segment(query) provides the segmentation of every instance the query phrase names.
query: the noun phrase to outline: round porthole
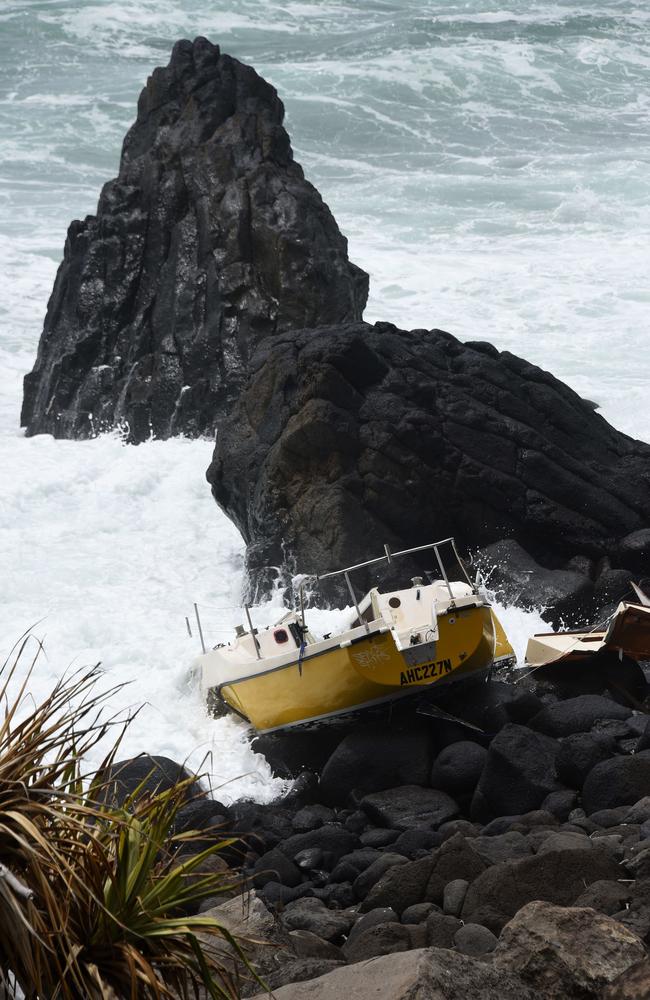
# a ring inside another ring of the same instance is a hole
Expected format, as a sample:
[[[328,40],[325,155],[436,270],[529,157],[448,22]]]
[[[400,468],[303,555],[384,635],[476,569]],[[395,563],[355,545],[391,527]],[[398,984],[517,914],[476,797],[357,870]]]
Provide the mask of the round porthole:
[[[455,624],[456,620],[455,618],[451,617],[448,620],[449,624],[451,625]]]
[[[400,607],[401,605],[401,601],[397,596],[396,598],[395,596],[390,598],[388,603],[390,607],[395,609]]]
[[[281,644],[286,643],[289,637],[287,632],[284,628],[274,630],[274,636],[276,643]]]

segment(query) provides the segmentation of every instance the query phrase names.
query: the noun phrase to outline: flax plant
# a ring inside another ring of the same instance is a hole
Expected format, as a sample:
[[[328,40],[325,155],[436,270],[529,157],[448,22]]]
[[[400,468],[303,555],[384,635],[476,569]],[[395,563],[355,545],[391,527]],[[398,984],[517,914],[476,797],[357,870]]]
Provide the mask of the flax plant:
[[[42,1000],[162,1000],[206,996],[231,1000],[240,995],[240,976],[254,976],[240,946],[216,920],[206,915],[184,916],[204,899],[232,889],[237,879],[230,871],[204,870],[204,863],[233,842],[216,836],[213,843],[205,850],[206,831],[171,834],[178,813],[187,800],[193,778],[153,797],[138,788],[121,808],[114,804],[111,787],[100,777],[114,760],[127,720],[104,719],[106,704],[115,690],[97,693],[98,668],[63,677],[40,702],[28,695],[35,659],[23,669],[30,640],[27,635],[0,670],[0,928],[0,996]],[[84,775],[81,763],[87,753],[108,736],[112,745],[96,777]]]

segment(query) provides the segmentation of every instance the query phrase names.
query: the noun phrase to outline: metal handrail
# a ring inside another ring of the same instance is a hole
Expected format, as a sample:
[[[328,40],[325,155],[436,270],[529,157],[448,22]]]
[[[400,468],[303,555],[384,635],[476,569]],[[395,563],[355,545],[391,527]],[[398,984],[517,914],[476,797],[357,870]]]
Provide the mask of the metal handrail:
[[[438,552],[438,547],[447,544],[451,544],[455,556],[468,583],[473,586],[470,579],[461,562],[453,536],[435,542],[398,551],[393,553],[388,545],[384,545],[385,555],[334,571],[315,575],[315,579],[319,581],[336,576],[346,574],[362,568],[385,562],[390,563],[393,558],[409,555],[423,551],[432,549],[436,550],[437,560],[444,578],[447,583],[447,577],[441,562],[441,558]]]

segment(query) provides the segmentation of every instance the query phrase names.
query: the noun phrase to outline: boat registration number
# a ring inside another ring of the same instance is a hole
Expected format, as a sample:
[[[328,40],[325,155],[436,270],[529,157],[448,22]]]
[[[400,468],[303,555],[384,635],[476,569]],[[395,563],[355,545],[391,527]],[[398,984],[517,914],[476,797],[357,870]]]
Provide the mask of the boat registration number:
[[[402,686],[423,681],[429,679],[435,679],[452,672],[452,663],[450,658],[411,668],[406,671],[402,671],[400,675],[400,685]]]

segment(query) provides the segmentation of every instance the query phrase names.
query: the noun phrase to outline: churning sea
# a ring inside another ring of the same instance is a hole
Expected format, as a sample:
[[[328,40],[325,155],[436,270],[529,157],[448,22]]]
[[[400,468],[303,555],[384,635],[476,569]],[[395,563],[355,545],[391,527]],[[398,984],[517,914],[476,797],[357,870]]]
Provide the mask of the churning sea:
[[[220,798],[273,796],[278,786],[236,722],[208,719],[187,674],[197,647],[184,622],[199,601],[210,640],[238,621],[243,545],[237,531],[215,507],[203,477],[212,450],[210,441],[153,441],[133,449],[111,435],[87,442],[57,442],[45,435],[26,440],[18,427],[22,377],[31,367],[69,221],[94,211],[101,184],[116,174],[122,138],[134,117],[138,93],[154,66],[166,63],[174,40],[203,34],[273,82],[284,101],[295,155],[330,206],[349,242],[350,257],[371,274],[367,320],[388,319],[404,327],[442,327],[462,339],[484,339],[540,364],[597,403],[610,423],[634,437],[650,440],[648,321],[650,296],[650,10],[635,2],[434,2],[422,0],[0,0],[0,648],[5,651],[29,627],[46,643],[31,685],[41,695],[66,668],[102,661],[107,684],[129,682],[112,700],[116,710],[147,703],[126,737],[124,752],[147,750],[205,765]],[[540,618],[509,608],[503,614],[519,649]]]

